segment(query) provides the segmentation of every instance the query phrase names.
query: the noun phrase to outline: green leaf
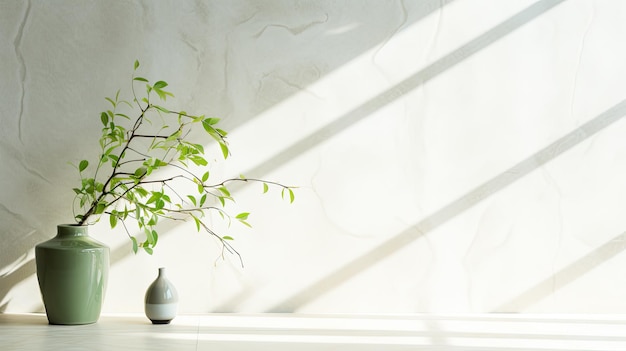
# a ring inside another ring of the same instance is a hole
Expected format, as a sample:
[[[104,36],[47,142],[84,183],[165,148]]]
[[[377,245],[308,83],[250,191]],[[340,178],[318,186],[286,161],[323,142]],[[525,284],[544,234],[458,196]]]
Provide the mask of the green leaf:
[[[135,187],[134,190],[142,197],[144,197],[148,195],[148,191],[141,187]]]
[[[202,122],[212,126],[217,124],[220,120],[219,118],[205,118]]]
[[[147,226],[153,226],[157,224],[158,220],[158,216],[154,216],[154,214],[150,219],[147,224]]]
[[[109,121],[109,117],[107,113],[106,112],[102,112],[101,115],[101,120],[102,124],[106,127],[107,126]]]
[[[153,249],[149,247],[143,247],[144,251],[150,255],[154,254],[153,253]]]
[[[94,210],[94,214],[102,214],[105,210],[107,206],[107,204],[103,202],[99,202],[96,206],[96,209]]]
[[[162,193],[153,191],[152,194],[152,196],[147,200],[146,204],[150,204],[155,202],[161,198],[162,194]]]
[[[196,216],[192,215],[193,220],[194,219],[198,233],[200,231],[200,227],[201,225],[200,221]]]
[[[135,60],[134,65],[134,70],[136,70],[140,65],[139,61],[137,60]]]
[[[206,131],[211,134],[212,133],[219,135],[213,126],[216,122],[213,121],[216,119],[212,118],[207,118],[202,120],[202,123],[205,130]]]
[[[193,144],[194,148],[201,154],[204,154],[204,147],[200,144]]]
[[[140,178],[147,174],[147,168],[145,167],[140,167],[135,170],[134,175],[136,178]]]
[[[153,105],[151,106],[158,110],[165,113],[169,113],[171,112],[167,109],[161,106],[157,105]],[[161,96],[161,94],[159,94],[159,90],[154,90],[158,92],[156,93],[160,95],[158,96]],[[162,99],[164,98],[162,97],[161,97]]]
[[[124,114],[121,113],[117,113],[114,115],[119,116],[125,118],[129,120],[130,120],[130,117]]]
[[[118,157],[115,155],[112,154],[108,155],[108,158],[112,161],[111,164],[112,167],[116,167],[118,162]]]
[[[105,97],[106,100],[110,102],[113,106],[114,108],[116,107],[116,103],[110,98],[109,97]]]
[[[157,158],[157,159],[154,160],[154,167],[160,167],[167,166],[168,164],[168,163]]]
[[[164,81],[157,81],[153,86],[154,89],[161,89],[169,85]]]
[[[223,236],[222,239],[227,240],[235,240],[230,236]]]
[[[218,190],[228,197],[232,196],[231,195],[229,191],[226,187],[222,186],[223,187],[219,187]]]
[[[147,82],[145,83],[149,82],[148,80],[142,77],[135,77],[134,80],[136,81]]]
[[[89,163],[87,160],[82,160],[81,162],[80,160],[79,167],[79,172],[81,172],[83,171],[88,167]]]
[[[222,151],[224,159],[227,159],[229,155],[229,151],[228,146],[224,143],[220,143],[220,147]]]
[[[263,183],[263,193],[267,193],[269,189],[269,187],[267,183]]]
[[[248,217],[250,213],[246,212],[242,213],[239,213],[235,218],[239,220],[244,220],[248,219]]]
[[[170,198],[167,194],[163,194],[161,198],[164,201],[168,203],[171,203],[172,202]]]
[[[194,206],[197,206],[197,202],[196,198],[190,195],[188,195],[186,196],[190,199]]]
[[[130,238],[132,242],[132,249],[135,254],[138,252],[138,243],[136,238],[132,236]]]
[[[206,182],[208,180],[209,176],[209,172],[208,171],[204,173],[201,180],[202,182]]]
[[[156,83],[154,87],[153,86],[154,91],[158,94],[159,98],[164,101],[166,100],[167,96],[174,96],[172,93],[165,91],[160,88],[156,87]],[[157,83],[159,83],[158,81]],[[162,83],[164,83],[163,81]]]
[[[295,195],[292,189],[290,188],[288,189],[290,198],[290,203],[293,203],[295,199]]]
[[[199,156],[190,156],[189,158],[195,164],[199,166],[204,166],[208,165],[208,163],[203,157]]]
[[[160,199],[156,202],[156,206],[155,204],[157,210],[163,209],[165,206],[165,202],[161,199]]]
[[[152,245],[154,245],[155,241],[154,230],[147,230],[145,231],[146,235],[146,238],[148,243]]]
[[[166,140],[167,142],[172,141],[178,139],[181,135],[181,130],[177,130],[169,136],[168,136]]]
[[[109,215],[110,225],[112,229],[116,226],[118,218],[117,215],[113,214]]]
[[[110,153],[118,147],[116,146],[112,146],[114,147],[111,147],[107,149],[104,151],[104,155],[105,155],[109,156],[107,155],[112,154]]]

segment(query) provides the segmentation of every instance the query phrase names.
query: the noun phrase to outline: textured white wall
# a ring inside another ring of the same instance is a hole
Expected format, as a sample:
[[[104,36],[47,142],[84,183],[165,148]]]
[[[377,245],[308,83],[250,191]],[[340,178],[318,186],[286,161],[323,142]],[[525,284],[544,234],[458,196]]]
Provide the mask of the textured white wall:
[[[134,59],[140,59],[145,77],[169,81],[178,107],[223,117],[234,155],[229,162],[213,164],[213,175],[262,177],[300,186],[294,206],[283,202],[278,194],[261,195],[258,187],[238,190],[238,207],[251,211],[252,230],[234,226],[229,230],[246,263],[242,270],[234,256],[221,261],[217,243],[188,224],[166,224],[155,255],[133,255],[124,233],[100,223],[90,233],[112,247],[113,257],[106,312],[142,312],[143,293],[163,265],[181,294],[182,313],[225,312],[626,312],[625,238],[626,176],[626,49],[626,3],[617,1],[555,0],[526,1],[468,0],[444,1],[16,1],[0,0],[0,273],[0,311],[36,311],[42,309],[34,271],[33,246],[55,235],[56,224],[71,221],[72,189],[79,179],[67,163],[96,156],[100,112],[117,88],[127,89]]]

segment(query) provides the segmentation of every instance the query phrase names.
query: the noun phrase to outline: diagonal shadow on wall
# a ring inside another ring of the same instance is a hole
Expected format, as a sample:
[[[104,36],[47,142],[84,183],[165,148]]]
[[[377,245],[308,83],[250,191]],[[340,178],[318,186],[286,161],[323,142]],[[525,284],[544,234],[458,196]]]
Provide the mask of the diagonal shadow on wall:
[[[245,171],[243,174],[255,177],[268,173],[310,149],[321,142],[347,129],[354,124],[364,119],[383,107],[415,89],[495,42],[566,0],[543,0],[537,2],[514,15],[488,31],[468,42],[440,59],[378,95],[350,111],[324,127],[288,147],[256,168]]]
[[[361,256],[344,265],[327,276],[288,298],[280,304],[269,309],[268,312],[294,312],[303,306],[354,276],[377,263],[431,231],[520,179],[622,118],[626,113],[626,99],[603,113],[500,174],[492,178],[420,221],[416,224]],[[621,245],[617,251],[614,243],[609,243],[607,248],[601,249],[596,253],[567,269],[561,273],[566,284],[576,278],[576,274],[584,274],[585,270],[581,269],[582,265],[587,264],[589,260],[606,260],[622,250]],[[546,283],[545,281],[503,307],[522,301],[532,301],[545,294]]]
[[[607,241],[607,242],[557,272],[528,289],[524,292],[495,308],[493,312],[503,312],[522,311],[527,308],[540,301],[554,292],[570,284],[602,264],[626,250],[626,232],[625,232]]]
[[[239,111],[235,114],[227,116],[221,122],[222,127],[228,130],[232,130],[256,118],[276,104],[289,98],[295,93],[335,70],[340,70],[344,65],[363,53],[389,41],[393,36],[437,11],[442,11],[444,7],[456,0],[429,0],[409,1],[401,0],[399,1],[363,1],[362,6],[368,6],[367,15],[358,11],[351,12],[331,23],[322,21],[328,30],[315,39],[314,46],[321,48],[342,48],[329,51],[324,58],[325,65],[314,65],[317,73],[309,75],[299,74],[296,82],[290,82],[289,74],[284,77],[280,74],[275,76],[265,73],[266,77],[244,82],[227,82],[227,86],[233,84],[258,85],[260,89],[271,89],[272,100],[254,110],[246,111]],[[296,55],[295,62],[300,52],[306,52],[312,43],[303,40],[300,44],[288,43],[275,47],[270,53],[276,61],[281,62],[285,59]],[[264,86],[266,78],[271,81],[272,77],[283,83],[273,89]],[[282,66],[288,71],[293,70],[302,71],[303,67],[287,64]],[[364,31],[369,34],[367,40],[360,39]],[[393,28],[393,24],[400,22],[398,28]],[[352,30],[342,30],[353,25]],[[228,79],[236,79],[235,75]],[[259,29],[261,33],[266,29]],[[404,17],[401,21],[398,16]]]
[[[558,5],[566,0],[542,0],[531,5],[433,63],[340,117],[333,122],[288,147],[256,168],[248,170],[242,173],[254,177],[261,176],[286,163],[323,141],[349,128],[354,124],[366,118],[376,111],[422,85],[517,29]],[[480,200],[470,201],[469,197],[476,197],[488,190],[494,192],[502,188],[497,186],[511,172],[518,172],[518,168],[514,168],[493,179],[484,186],[477,188],[466,196],[453,203],[369,253],[357,259],[318,282],[310,286],[279,305],[269,309],[270,312],[292,312],[324,291],[328,291],[345,280],[379,261],[407,243],[417,239],[426,231],[430,230],[472,206]],[[538,166],[524,162],[519,167],[530,171]],[[229,305],[236,305],[237,301],[231,301]]]

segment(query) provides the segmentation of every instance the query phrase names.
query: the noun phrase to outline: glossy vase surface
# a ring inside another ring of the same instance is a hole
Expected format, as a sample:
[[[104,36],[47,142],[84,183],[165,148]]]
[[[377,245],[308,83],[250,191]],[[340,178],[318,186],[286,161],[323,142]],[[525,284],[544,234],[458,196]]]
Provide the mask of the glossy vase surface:
[[[159,268],[158,275],[154,282],[149,287],[146,292],[145,299],[145,312],[147,317],[151,320],[153,324],[169,324],[174,317],[176,317],[179,298],[175,287],[166,277],[165,272],[165,268]]]
[[[36,246],[36,257],[37,275],[41,292],[49,323],[65,325],[88,324],[95,323],[99,318],[105,295],[109,268],[109,248],[105,245],[88,236],[88,226],[68,225],[57,225],[57,236]]]

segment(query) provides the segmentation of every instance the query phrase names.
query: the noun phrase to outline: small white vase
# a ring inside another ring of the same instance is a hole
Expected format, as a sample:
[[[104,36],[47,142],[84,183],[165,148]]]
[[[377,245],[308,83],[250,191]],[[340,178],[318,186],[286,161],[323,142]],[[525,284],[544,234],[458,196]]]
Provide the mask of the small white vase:
[[[165,268],[159,268],[158,276],[148,289],[145,296],[145,315],[151,320],[153,324],[169,324],[175,317],[177,313],[178,301],[179,301],[178,294],[174,286],[165,276]]]

